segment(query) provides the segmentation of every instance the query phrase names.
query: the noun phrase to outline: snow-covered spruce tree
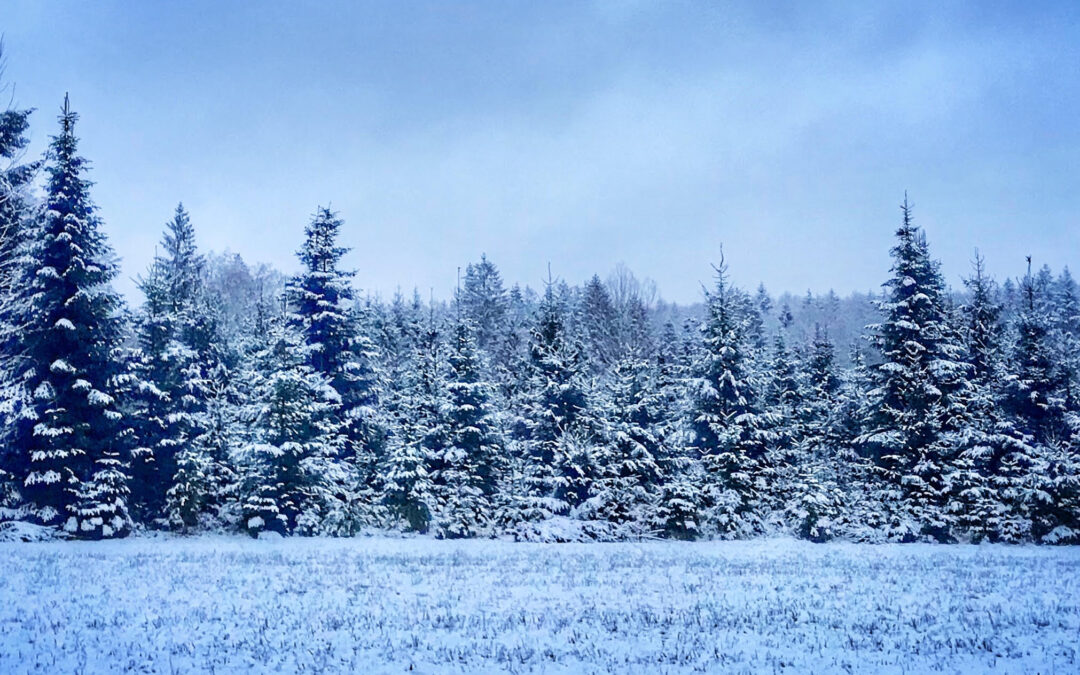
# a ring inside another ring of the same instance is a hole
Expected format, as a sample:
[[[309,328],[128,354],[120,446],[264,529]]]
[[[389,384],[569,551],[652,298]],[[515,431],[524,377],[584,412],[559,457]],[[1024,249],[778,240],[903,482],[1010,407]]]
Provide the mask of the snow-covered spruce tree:
[[[243,527],[254,536],[265,530],[285,534],[313,534],[321,532],[326,516],[341,506],[336,502],[349,497],[339,492],[347,470],[338,460],[345,442],[336,408],[340,405],[340,397],[323,376],[310,366],[302,336],[289,322],[281,322],[274,330],[269,347],[257,356],[259,374],[254,391],[254,414],[249,442],[241,452],[245,470],[242,511]]]
[[[477,341],[480,349],[490,351],[496,348],[503,333],[503,326],[508,316],[508,297],[498,268],[483,254],[479,263],[471,263],[467,265],[462,286],[457,299],[464,315],[472,321],[476,327]]]
[[[1006,411],[1015,417],[1019,430],[1041,444],[1064,435],[1064,401],[1061,395],[1062,391],[1061,370],[1050,342],[1050,318],[1046,313],[1037,282],[1029,272],[1020,285],[1023,304],[1015,325],[1015,340],[1007,377],[1003,405]]]
[[[78,155],[74,126],[77,119],[65,96],[60,133],[52,139],[47,164],[48,177],[45,210],[21,280],[20,361],[18,380],[30,401],[13,433],[13,449],[30,459],[25,489],[41,523],[62,524],[68,532],[89,538],[124,536],[130,529],[127,501],[125,454],[130,435],[115,400],[116,377],[124,370],[119,355],[123,331],[120,314],[122,301],[109,285],[118,271],[89,194],[90,183],[84,176],[87,162]]]
[[[667,538],[688,540],[698,537],[703,524],[701,491],[704,481],[700,461],[686,443],[686,421],[689,402],[688,383],[690,379],[692,362],[687,337],[668,321],[661,331],[656,357],[657,369],[657,386],[662,397],[661,432],[664,439],[664,451],[656,458],[661,476],[661,482],[653,523],[655,529]]]
[[[784,413],[792,420],[782,424],[788,444],[787,460],[780,468],[777,508],[783,509],[787,526],[800,537],[814,541],[824,541],[837,535],[843,506],[845,482],[850,482],[849,464],[851,457],[838,423],[839,410],[842,406],[841,381],[836,371],[834,346],[825,329],[817,324],[805,358],[799,365],[799,375],[794,378],[797,393]]]
[[[530,505],[526,517],[536,520],[567,512],[586,498],[595,467],[589,457],[591,446],[589,423],[586,417],[587,401],[584,377],[585,364],[581,349],[566,325],[567,309],[563,294],[558,294],[554,284],[549,282],[537,311],[529,344],[529,377],[525,416],[528,430],[526,475],[525,482]]]
[[[599,373],[611,366],[615,360],[620,347],[619,342],[619,326],[618,317],[608,289],[598,276],[594,275],[587,283],[582,293],[580,312],[581,318],[583,344],[587,358],[594,372]]]
[[[350,306],[355,296],[349,280],[353,274],[339,269],[341,259],[349,249],[336,245],[343,221],[329,209],[319,208],[305,230],[305,243],[297,253],[304,270],[288,283],[289,321],[303,336],[308,366],[326,379],[341,400],[334,410],[346,441],[339,458],[352,464],[357,484],[340,486],[342,491],[356,497],[357,503],[347,505],[352,517],[338,518],[342,534],[353,531],[371,517],[370,511],[375,497],[373,485],[384,433],[376,407],[378,399],[378,349],[362,322],[362,309]]]
[[[667,458],[667,403],[664,392],[659,388],[659,374],[655,364],[632,351],[616,363],[596,406],[602,425],[601,453],[598,459],[600,474],[592,486],[590,499],[580,508],[587,517],[609,521],[628,528],[626,534],[643,534],[653,528],[657,521],[657,508],[662,478],[660,462]]]
[[[759,378],[763,381],[763,405],[775,420],[773,430],[776,436],[772,444],[777,469],[790,469],[797,463],[796,448],[800,441],[803,429],[797,416],[803,390],[800,382],[802,373],[799,350],[788,350],[786,329],[782,327],[775,332],[772,351]],[[786,489],[779,480],[771,492],[782,500],[786,500]]]
[[[403,382],[398,389],[393,407],[395,417],[387,446],[387,452],[381,469],[382,503],[387,509],[394,526],[401,525],[410,531],[427,532],[438,503],[438,495],[445,485],[449,442],[446,391],[442,373],[444,357],[441,338],[432,310],[419,338]]]
[[[234,466],[233,454],[242,437],[240,426],[240,403],[232,372],[224,362],[220,362],[208,374],[205,381],[206,397],[199,434],[176,455],[176,473],[166,495],[165,512],[169,527],[183,532],[202,525],[219,528],[240,520],[235,511],[239,477]]]
[[[1014,327],[1015,337],[999,406],[1006,419],[1000,425],[1005,446],[992,477],[996,489],[1007,506],[1007,514],[1002,519],[999,536],[1006,541],[1039,540],[1053,532],[1064,515],[1057,511],[1053,489],[1053,468],[1063,468],[1063,463],[1053,460],[1069,442],[1070,432],[1062,384],[1062,373],[1050,340],[1051,321],[1047,313],[1048,305],[1042,295],[1049,287],[1031,274],[1030,268],[1020,285],[1021,306]]]
[[[41,162],[20,163],[20,158],[28,142],[27,133],[31,111],[8,108],[0,113],[0,507],[19,505],[22,500],[22,483],[28,472],[29,457],[19,451],[11,432],[16,429],[18,416],[23,409],[25,392],[15,379],[21,348],[19,281],[23,278],[22,271],[27,265],[26,256],[28,245],[36,239],[35,203],[30,192],[33,180]]]
[[[725,263],[716,267],[716,278],[714,290],[706,293],[706,317],[702,327],[702,349],[693,368],[695,377],[690,413],[691,445],[700,457],[707,480],[704,490],[709,528],[722,537],[744,537],[760,532],[763,526],[762,500],[764,491],[773,474],[767,451],[775,436],[771,417],[760,410],[758,396],[748,376],[746,322],[741,312],[745,304],[741,296],[728,282]]]
[[[147,274],[138,284],[146,298],[137,329],[138,348],[134,360],[134,389],[130,404],[130,415],[135,427],[138,445],[132,452],[132,506],[134,515],[144,523],[169,521],[165,510],[166,494],[174,487],[178,454],[191,450],[192,441],[202,433],[207,373],[219,359],[219,339],[213,306],[206,299],[203,281],[204,258],[198,254],[194,239],[194,228],[181,203],[166,226],[162,241],[162,252],[156,256]]]
[[[459,314],[453,323],[446,376],[447,411],[446,415],[448,444],[438,495],[438,505],[435,516],[437,534],[448,539],[473,536],[486,530],[493,516],[493,504],[502,471],[501,441],[498,437],[492,402],[493,388],[484,378],[484,370],[475,335],[475,327],[470,319]]]
[[[996,286],[986,274],[984,260],[976,250],[972,276],[963,279],[969,295],[967,302],[959,310],[960,333],[971,369],[969,394],[967,398],[969,419],[955,434],[957,453],[945,478],[949,488],[947,511],[952,521],[956,538],[968,541],[979,541],[997,538],[1007,508],[1003,503],[994,478],[1001,465],[1001,457],[1018,442],[1015,436],[1007,434],[1008,424],[1004,424],[997,404],[1001,381],[1004,377],[1002,345],[1001,307]]]
[[[1067,266],[1055,281],[1053,288],[1054,309],[1053,313],[1052,342],[1058,354],[1057,360],[1061,374],[1064,399],[1066,408],[1071,411],[1080,410],[1080,291]]]
[[[949,523],[944,506],[948,495],[945,481],[954,448],[947,432],[957,431],[965,414],[968,366],[964,359],[964,350],[948,320],[944,283],[937,263],[931,259],[924,235],[914,224],[907,199],[901,206],[903,218],[893,250],[892,278],[884,284],[889,294],[879,306],[885,317],[881,324],[870,327],[882,361],[874,367],[875,387],[866,393],[872,404],[868,427],[859,440],[862,447],[875,461],[891,494],[882,502],[891,512],[886,526],[890,537],[906,540],[927,536],[938,539],[949,537]]]
[[[508,311],[494,350],[487,353],[493,387],[492,401],[497,435],[502,443],[502,464],[494,499],[493,525],[500,530],[510,530],[533,514],[526,482],[529,476],[531,440],[528,419],[531,397],[531,361],[529,347],[530,302],[519,286],[515,286],[508,295]]]

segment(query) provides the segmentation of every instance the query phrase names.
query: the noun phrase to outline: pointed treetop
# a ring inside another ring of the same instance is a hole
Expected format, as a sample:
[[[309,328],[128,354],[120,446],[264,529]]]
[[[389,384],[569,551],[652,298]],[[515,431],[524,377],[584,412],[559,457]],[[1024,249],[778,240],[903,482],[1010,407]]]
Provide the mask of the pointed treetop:
[[[69,135],[73,133],[74,125],[78,118],[77,113],[73,112],[70,107],[69,96],[66,92],[60,118],[59,119],[62,125],[62,130],[65,135]]]

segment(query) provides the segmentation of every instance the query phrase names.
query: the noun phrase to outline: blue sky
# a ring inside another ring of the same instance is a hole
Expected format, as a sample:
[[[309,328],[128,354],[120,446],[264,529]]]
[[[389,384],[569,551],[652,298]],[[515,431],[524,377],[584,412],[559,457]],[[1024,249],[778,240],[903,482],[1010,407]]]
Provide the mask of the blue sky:
[[[1075,264],[1080,237],[1080,6],[1076,3],[898,3],[544,2],[540,3],[50,2],[0,0],[0,23],[15,102],[33,108],[33,152],[43,149],[66,90],[81,118],[82,151],[93,163],[94,195],[124,268],[123,291],[145,267],[177,200],[189,207],[202,248],[233,251],[293,271],[303,226],[317,206],[329,204],[347,220],[344,236],[360,287],[389,296],[397,285],[449,294],[457,268],[487,252],[509,280],[538,285],[550,260],[555,274],[575,283],[622,262],[658,283],[666,300],[696,301],[722,246],[737,282],[796,292],[876,288],[887,274],[889,246],[905,188],[952,285],[959,282],[977,245],[997,275],[1020,273],[1026,253],[1055,267]]]

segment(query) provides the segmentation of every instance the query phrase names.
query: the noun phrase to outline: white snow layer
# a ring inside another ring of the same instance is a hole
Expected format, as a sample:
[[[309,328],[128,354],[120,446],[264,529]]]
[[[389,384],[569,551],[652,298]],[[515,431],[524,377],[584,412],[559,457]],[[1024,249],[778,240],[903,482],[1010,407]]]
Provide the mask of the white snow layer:
[[[530,544],[486,541],[368,538],[332,540],[294,538],[272,541],[208,537],[134,539],[103,542],[0,543],[0,673],[237,672],[478,673],[512,672],[601,673],[658,672],[1059,673],[1080,671],[1080,549],[984,546],[812,544],[785,540],[722,543]]]

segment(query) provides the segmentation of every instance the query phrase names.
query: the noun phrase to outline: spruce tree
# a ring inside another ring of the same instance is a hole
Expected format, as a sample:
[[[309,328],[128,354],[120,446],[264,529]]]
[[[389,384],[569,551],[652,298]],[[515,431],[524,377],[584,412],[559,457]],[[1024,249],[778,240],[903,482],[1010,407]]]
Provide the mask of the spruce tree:
[[[77,118],[65,96],[60,133],[52,139],[48,156],[46,202],[37,240],[30,250],[21,286],[25,313],[20,322],[20,383],[27,395],[28,405],[17,424],[13,446],[29,460],[29,472],[25,480],[27,494],[43,523],[63,523],[66,530],[81,537],[119,537],[129,532],[125,458],[129,434],[115,398],[118,377],[122,371],[119,355],[123,331],[120,298],[110,286],[118,271],[89,194],[90,183],[85,177],[87,162],[78,155],[74,128]]]
[[[441,337],[432,312],[422,329],[394,407],[396,415],[382,472],[383,502],[395,524],[402,523],[410,530],[425,533],[438,506],[438,496],[446,485],[449,444],[446,391],[442,371],[445,365]]]
[[[893,501],[890,528],[894,537],[906,539],[927,535],[937,538],[949,536],[944,510],[947,488],[944,479],[952,459],[950,442],[946,434],[959,428],[964,412],[968,366],[964,361],[963,349],[948,320],[944,284],[936,262],[931,259],[924,235],[913,223],[911,208],[906,199],[901,207],[903,218],[892,253],[892,278],[884,284],[889,296],[880,306],[885,321],[874,327],[874,340],[882,359],[875,368],[876,386],[866,394],[873,401],[869,427],[860,440],[863,449],[871,455],[900,502]]]
[[[457,299],[465,316],[472,321],[476,328],[477,342],[480,349],[489,351],[495,349],[502,334],[503,325],[509,314],[509,299],[497,267],[483,254],[479,263],[470,263],[466,268],[462,287]]]
[[[659,375],[654,364],[631,351],[615,364],[602,398],[603,424],[603,453],[600,459],[600,476],[593,487],[589,507],[590,515],[622,525],[630,525],[640,533],[649,529],[657,520],[656,510],[662,479],[660,464],[668,456],[666,423],[667,409],[664,393],[659,389]]]
[[[600,372],[613,364],[620,346],[618,343],[619,335],[618,317],[608,289],[598,276],[594,275],[585,286],[582,296],[582,305],[580,309],[583,332],[583,341],[587,356],[595,372]]]
[[[526,483],[532,504],[530,518],[543,517],[566,512],[586,498],[593,467],[589,457],[589,441],[583,355],[579,345],[566,325],[567,311],[564,296],[556,293],[555,285],[549,281],[536,315],[529,345],[529,368],[530,376],[526,418],[528,430],[528,458]]]
[[[695,382],[690,413],[691,444],[701,459],[707,480],[705,488],[709,512],[709,525],[724,537],[744,536],[761,531],[763,525],[760,505],[772,473],[767,450],[774,437],[770,417],[760,411],[758,394],[748,376],[747,351],[751,348],[747,340],[743,298],[728,282],[725,263],[717,265],[714,290],[706,293],[706,318],[702,328],[702,348],[694,368]]]
[[[308,366],[326,380],[340,399],[334,411],[346,440],[339,457],[351,464],[356,483],[340,487],[363,502],[374,501],[373,483],[376,475],[376,464],[381,453],[385,431],[377,409],[379,388],[378,349],[368,332],[371,320],[362,307],[353,306],[354,294],[350,281],[354,273],[340,270],[341,258],[350,250],[337,244],[343,221],[327,208],[319,208],[305,229],[305,242],[297,254],[303,266],[302,272],[287,283],[290,324],[303,336]],[[364,503],[349,506],[363,519]],[[360,526],[356,522],[349,529]]]
[[[492,404],[492,386],[484,380],[482,362],[475,335],[475,326],[470,319],[459,314],[453,325],[446,378],[448,450],[442,478],[437,519],[437,532],[443,537],[452,538],[472,536],[484,530],[492,517],[492,508],[502,469],[501,445],[497,435]]]
[[[269,347],[258,355],[260,374],[255,388],[251,440],[242,450],[246,472],[242,512],[243,526],[253,536],[265,531],[287,534],[318,534],[328,514],[339,506],[334,502],[349,498],[340,491],[343,469],[338,460],[345,440],[336,410],[341,399],[324,377],[310,366],[302,336],[290,324],[283,322],[274,331]]]
[[[797,365],[801,375],[795,378],[797,391],[788,414],[792,421],[782,426],[791,430],[786,434],[789,444],[788,461],[781,467],[782,475],[778,481],[778,507],[782,507],[790,529],[802,538],[822,542],[839,534],[845,484],[851,459],[846,450],[846,440],[838,425],[839,410],[843,405],[841,382],[836,370],[834,345],[823,327],[816,325],[805,359]]]
[[[19,368],[18,361],[22,351],[19,283],[22,278],[28,246],[36,239],[35,205],[31,193],[32,182],[41,162],[20,163],[20,158],[28,142],[27,132],[31,111],[10,108],[0,112],[0,505],[15,504],[22,500],[21,485],[28,472],[29,457],[19,451],[17,437],[12,434],[17,428],[17,417],[23,407],[25,393],[15,378]]]
[[[132,455],[133,510],[143,522],[168,522],[165,506],[167,494],[173,489],[177,476],[178,456],[186,452],[190,461],[193,441],[203,432],[208,372],[221,360],[222,352],[215,303],[208,296],[203,279],[205,260],[197,251],[192,223],[181,203],[166,226],[162,241],[162,253],[156,256],[146,277],[138,283],[146,299],[137,331],[138,348],[134,362],[135,385],[131,403],[138,444]],[[184,480],[190,480],[190,471],[185,471]]]

